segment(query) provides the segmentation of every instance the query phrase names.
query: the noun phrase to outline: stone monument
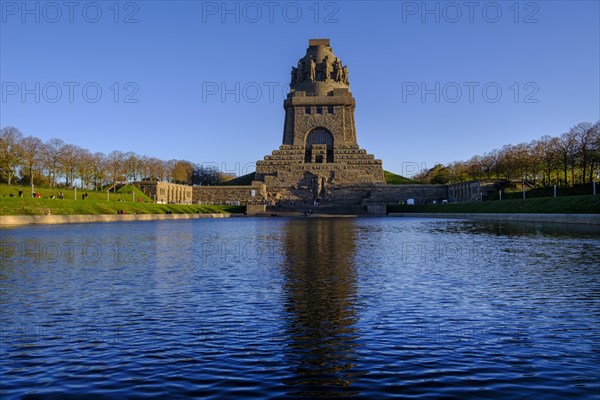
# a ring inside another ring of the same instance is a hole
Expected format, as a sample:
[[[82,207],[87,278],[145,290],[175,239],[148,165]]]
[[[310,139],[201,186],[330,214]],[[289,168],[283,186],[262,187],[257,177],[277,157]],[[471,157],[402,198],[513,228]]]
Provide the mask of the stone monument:
[[[291,71],[290,91],[284,103],[285,115],[282,144],[279,148],[258,162],[256,168],[255,185],[262,184],[266,187],[267,201],[332,203],[336,198],[333,192],[348,187],[367,189],[371,186],[385,184],[381,160],[377,160],[358,145],[354,115],[355,100],[350,92],[348,70],[333,53],[329,39],[311,39],[306,54]]]

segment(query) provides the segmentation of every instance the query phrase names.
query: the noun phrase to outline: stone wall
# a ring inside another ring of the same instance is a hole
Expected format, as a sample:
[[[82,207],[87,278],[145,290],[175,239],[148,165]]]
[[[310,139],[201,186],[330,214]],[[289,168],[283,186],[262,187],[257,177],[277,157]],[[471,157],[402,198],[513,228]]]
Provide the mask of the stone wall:
[[[266,193],[264,185],[249,185],[247,186],[196,186],[192,188],[193,194],[193,202],[196,204],[238,204],[242,205],[251,204],[259,204],[264,202]]]
[[[436,202],[440,203],[444,200],[448,200],[448,186],[441,184],[437,185],[433,184],[404,184],[400,185],[377,185],[372,191],[369,201],[382,202],[389,204],[397,204],[402,201],[410,199],[414,199],[416,204],[423,204]]]
[[[477,201],[481,200],[481,186],[480,181],[469,181],[453,184],[448,185],[448,198],[450,202],[468,202]]]

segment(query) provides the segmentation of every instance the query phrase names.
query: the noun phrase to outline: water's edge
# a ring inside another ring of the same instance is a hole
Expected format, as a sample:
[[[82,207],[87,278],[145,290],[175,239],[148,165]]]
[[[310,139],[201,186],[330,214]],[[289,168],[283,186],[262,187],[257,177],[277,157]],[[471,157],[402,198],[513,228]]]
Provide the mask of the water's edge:
[[[146,221],[159,220],[181,220],[211,218],[219,218],[242,217],[244,214],[132,214],[118,215],[106,214],[104,215],[68,215],[0,216],[0,227],[5,227],[35,224],[54,224],[77,223]],[[489,213],[391,213],[387,216],[394,217],[428,218],[470,219],[475,220],[507,222],[563,223],[568,224],[600,225],[600,214],[533,214]],[[315,214],[310,217],[372,217],[377,215],[339,215]],[[277,213],[281,216],[297,216],[296,213]]]
[[[579,224],[594,225],[600,225],[600,214],[529,214],[507,213],[390,213],[389,216],[398,217],[429,218],[444,218],[467,219],[490,221],[509,222],[528,222],[551,223]]]
[[[224,214],[213,213],[209,214],[117,214],[79,215],[36,215],[0,216],[0,227],[20,225],[41,224],[87,223],[96,222],[146,221],[157,220],[170,220],[212,218],[225,218],[239,216],[243,214]]]

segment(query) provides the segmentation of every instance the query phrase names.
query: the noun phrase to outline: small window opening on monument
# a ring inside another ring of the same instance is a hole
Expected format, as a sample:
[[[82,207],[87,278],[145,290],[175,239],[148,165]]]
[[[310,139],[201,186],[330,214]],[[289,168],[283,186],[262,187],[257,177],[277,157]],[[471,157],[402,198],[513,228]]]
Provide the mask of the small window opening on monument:
[[[334,107],[332,106],[328,106],[328,114],[334,114]]]
[[[318,163],[323,163],[323,156],[321,155],[317,155],[315,158],[315,162]]]
[[[306,107],[305,110],[305,114],[311,114],[311,109],[310,107]]]
[[[317,114],[322,114],[323,112],[322,107],[317,107]]]

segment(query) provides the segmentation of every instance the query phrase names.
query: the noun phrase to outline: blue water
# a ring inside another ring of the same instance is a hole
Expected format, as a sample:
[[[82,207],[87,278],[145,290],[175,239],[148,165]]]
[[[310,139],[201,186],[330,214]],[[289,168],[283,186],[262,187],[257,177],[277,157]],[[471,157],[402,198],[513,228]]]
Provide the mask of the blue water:
[[[39,226],[1,230],[0,305],[0,396],[7,398],[178,398],[383,397],[424,398],[526,398],[537,399],[600,398],[600,235],[593,228],[426,219],[388,218],[328,219],[238,218],[223,220],[170,221]]]

